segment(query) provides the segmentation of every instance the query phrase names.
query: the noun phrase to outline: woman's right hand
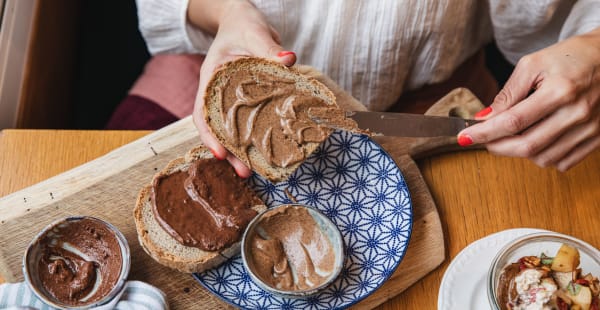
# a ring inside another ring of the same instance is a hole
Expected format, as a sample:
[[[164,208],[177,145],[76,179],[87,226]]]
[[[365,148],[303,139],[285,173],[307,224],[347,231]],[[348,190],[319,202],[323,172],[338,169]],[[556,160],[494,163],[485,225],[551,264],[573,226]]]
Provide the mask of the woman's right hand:
[[[204,145],[209,148],[215,157],[219,159],[227,159],[234,168],[239,176],[245,178],[251,176],[251,170],[240,160],[226,150],[212,134],[205,121],[203,109],[204,103],[204,95],[207,84],[215,70],[224,63],[245,56],[253,56],[271,59],[279,62],[287,66],[292,66],[296,60],[294,52],[284,51],[280,44],[279,36],[275,29],[269,25],[264,16],[259,10],[246,0],[215,1],[211,0],[191,0],[188,9],[188,18],[192,23],[205,31],[216,32],[214,40],[208,51],[200,70],[199,86],[193,113],[193,119]]]

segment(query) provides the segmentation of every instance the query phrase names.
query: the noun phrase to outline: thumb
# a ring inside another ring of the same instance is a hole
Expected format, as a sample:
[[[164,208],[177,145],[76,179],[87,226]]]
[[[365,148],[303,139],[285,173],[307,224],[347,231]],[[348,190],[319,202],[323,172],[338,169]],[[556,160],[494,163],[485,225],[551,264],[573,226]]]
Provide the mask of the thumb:
[[[296,60],[296,54],[292,51],[284,50],[279,41],[279,36],[277,32],[271,27],[269,33],[262,33],[259,35],[257,37],[248,47],[249,52],[253,55],[270,59],[283,64],[287,66],[291,66],[295,64]]]

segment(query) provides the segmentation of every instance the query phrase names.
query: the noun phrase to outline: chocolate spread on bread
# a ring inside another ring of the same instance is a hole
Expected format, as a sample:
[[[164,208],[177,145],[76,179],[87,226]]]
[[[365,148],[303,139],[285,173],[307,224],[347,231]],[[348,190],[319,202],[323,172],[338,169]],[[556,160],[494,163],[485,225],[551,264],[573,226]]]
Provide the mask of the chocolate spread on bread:
[[[308,108],[328,107],[327,103],[306,90],[297,89],[295,81],[278,78],[264,73],[239,70],[232,74],[221,90],[222,94],[221,110],[226,136],[233,145],[243,148],[248,158],[248,148],[253,145],[262,155],[268,164],[280,167],[286,167],[304,160],[306,155],[302,149],[302,145],[309,142],[315,142],[319,143],[326,139],[332,129],[318,125],[308,117]]]
[[[305,290],[319,286],[327,280],[334,270],[335,255],[331,241],[322,231],[314,219],[305,208],[289,206],[285,208],[269,211],[265,213],[249,238],[251,253],[249,263],[262,281],[272,287],[282,290]]]
[[[251,207],[263,204],[254,193],[227,162],[214,159],[201,159],[193,162],[187,170],[161,176],[154,179],[151,196],[153,213],[163,229],[180,243],[186,246],[196,247],[208,251],[216,251],[227,247],[240,240],[241,235],[246,226],[257,213]]]
[[[84,219],[66,222],[55,227],[39,239],[43,250],[39,264],[38,272],[43,288],[58,301],[69,306],[81,306],[95,302],[107,296],[116,284],[119,278],[123,264],[121,249],[115,234],[99,221]]]

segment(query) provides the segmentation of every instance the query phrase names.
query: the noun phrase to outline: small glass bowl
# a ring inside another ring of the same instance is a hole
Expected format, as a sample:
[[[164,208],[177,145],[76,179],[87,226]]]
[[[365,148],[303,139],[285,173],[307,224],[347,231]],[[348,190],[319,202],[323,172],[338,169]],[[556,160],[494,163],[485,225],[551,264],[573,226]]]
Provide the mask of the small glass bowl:
[[[552,257],[556,254],[563,243],[571,246],[579,250],[580,256],[580,266],[583,274],[591,273],[595,276],[600,276],[600,252],[589,244],[575,238],[562,234],[551,232],[540,232],[526,235],[518,238],[512,241],[501,249],[494,259],[488,272],[487,293],[491,308],[497,310],[501,309],[496,295],[498,282],[503,269],[508,265],[517,262],[522,256],[538,256],[542,253]]]
[[[254,282],[263,289],[274,294],[285,297],[298,298],[312,295],[324,289],[334,282],[341,272],[345,260],[344,243],[342,236],[338,228],[327,216],[315,209],[305,205],[297,204],[284,204],[266,210],[259,214],[250,222],[245,231],[242,240],[241,251],[243,263],[245,268]],[[254,232],[259,223],[263,220],[265,216],[278,212],[284,208],[305,208],[313,218],[320,229],[329,239],[333,248],[334,258],[334,264],[333,271],[325,281],[319,285],[309,289],[303,290],[283,290],[275,288],[262,281],[257,275],[253,269],[252,264],[248,261],[251,256],[251,252],[249,238]]]
[[[129,245],[123,234],[114,226],[107,222],[97,218],[88,216],[73,216],[55,221],[47,226],[33,238],[26,251],[23,258],[23,272],[25,281],[32,292],[44,303],[55,308],[64,309],[87,309],[91,308],[98,309],[113,309],[119,299],[125,288],[130,269],[131,261]],[[57,300],[47,293],[40,281],[37,270],[39,261],[43,251],[40,241],[47,233],[60,226],[68,223],[82,220],[87,219],[97,222],[105,227],[114,234],[119,244],[121,252],[122,265],[119,277],[113,288],[106,296],[99,300],[91,303],[79,306],[66,305]]]

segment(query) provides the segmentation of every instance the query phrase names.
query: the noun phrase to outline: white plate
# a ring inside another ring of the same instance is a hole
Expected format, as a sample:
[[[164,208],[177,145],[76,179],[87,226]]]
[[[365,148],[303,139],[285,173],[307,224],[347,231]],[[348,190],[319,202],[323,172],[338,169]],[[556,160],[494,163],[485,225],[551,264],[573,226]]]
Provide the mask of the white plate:
[[[445,273],[440,286],[438,297],[438,310],[473,309],[482,310],[491,309],[487,296],[487,274],[493,259],[500,249],[513,240],[524,235],[532,233],[546,231],[540,229],[522,228],[506,230],[493,234],[478,240],[470,244],[457,255],[448,267]]]

